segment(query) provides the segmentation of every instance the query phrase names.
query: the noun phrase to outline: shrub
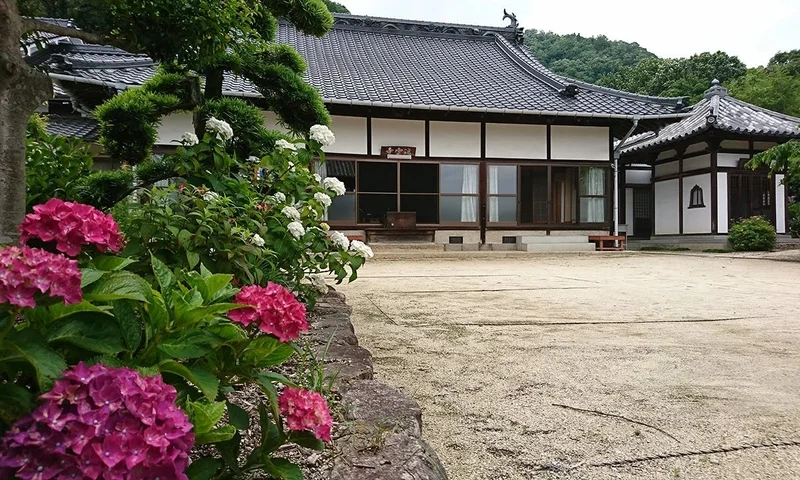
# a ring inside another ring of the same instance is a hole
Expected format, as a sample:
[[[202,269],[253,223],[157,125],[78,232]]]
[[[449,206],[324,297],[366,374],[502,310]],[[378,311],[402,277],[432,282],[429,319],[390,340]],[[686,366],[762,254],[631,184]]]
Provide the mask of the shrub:
[[[800,237],[800,203],[794,203],[789,205],[789,209],[788,228],[790,234],[795,238]]]
[[[45,134],[42,127],[41,131],[35,131],[30,133],[26,143],[26,179],[27,185],[26,210],[30,211],[34,205],[41,204],[52,198],[60,198],[66,200],[75,200],[83,180],[92,173],[93,157],[86,145],[78,139],[59,136],[52,136]],[[39,124],[33,121],[34,126]]]
[[[728,235],[729,242],[734,250],[739,251],[768,251],[774,249],[776,245],[776,231],[772,224],[762,217],[756,216],[740,221],[730,228]]]

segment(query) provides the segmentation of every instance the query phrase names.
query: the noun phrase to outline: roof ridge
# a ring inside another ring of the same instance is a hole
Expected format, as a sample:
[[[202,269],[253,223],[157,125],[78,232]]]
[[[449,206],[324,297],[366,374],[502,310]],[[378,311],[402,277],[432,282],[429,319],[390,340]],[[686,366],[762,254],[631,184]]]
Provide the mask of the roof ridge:
[[[523,29],[520,27],[516,28],[512,26],[502,27],[494,27],[462,24],[377,17],[347,14],[335,14],[332,29],[344,29],[348,28],[371,31],[426,35],[435,34],[471,38],[486,36],[492,33],[497,33],[510,40],[519,41],[522,36]]]
[[[336,25],[335,21],[337,18],[352,19],[359,19],[370,20],[380,22],[392,22],[422,25],[436,25],[454,27],[466,27],[487,30],[514,32],[514,28],[509,26],[503,27],[495,27],[483,25],[464,24],[445,22],[438,22],[422,20],[405,19],[386,17],[378,17],[366,15],[361,15],[338,13],[333,13],[335,27]]]
[[[567,86],[551,75],[547,75],[551,72],[545,68],[543,72],[536,64],[525,64],[519,60],[531,60],[523,56],[515,55],[515,53],[519,53],[519,49],[517,49],[504,37],[496,33],[494,34],[501,51],[507,55],[513,61],[517,64],[527,73],[546,84],[556,92],[562,91]]]

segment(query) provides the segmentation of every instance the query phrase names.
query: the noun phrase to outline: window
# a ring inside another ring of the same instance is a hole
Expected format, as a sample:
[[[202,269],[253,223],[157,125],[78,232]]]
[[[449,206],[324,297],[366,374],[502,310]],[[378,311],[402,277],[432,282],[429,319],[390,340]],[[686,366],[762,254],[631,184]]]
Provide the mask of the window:
[[[441,164],[440,169],[440,197],[441,223],[474,223],[478,221],[478,179],[479,171],[477,165]]]
[[[352,161],[334,160],[329,160],[324,163],[317,165],[317,173],[323,178],[330,176],[337,178],[345,184],[346,194],[332,199],[332,204],[329,208],[325,219],[334,222],[354,222],[356,219],[356,197],[355,193],[356,181],[356,162]]]
[[[491,223],[517,223],[517,166],[508,166],[490,165],[488,168],[488,179],[489,183],[488,187],[489,217],[488,221]]]
[[[434,163],[407,163],[403,162],[399,164],[400,172],[400,211],[409,212],[416,212],[416,224],[439,224],[439,165]]]
[[[592,167],[580,167],[580,187],[579,191],[580,201],[580,223],[602,223],[606,221],[606,171],[604,168]]]
[[[696,185],[690,190],[690,202],[688,208],[692,209],[695,208],[705,208],[703,196],[703,192],[702,188]]]

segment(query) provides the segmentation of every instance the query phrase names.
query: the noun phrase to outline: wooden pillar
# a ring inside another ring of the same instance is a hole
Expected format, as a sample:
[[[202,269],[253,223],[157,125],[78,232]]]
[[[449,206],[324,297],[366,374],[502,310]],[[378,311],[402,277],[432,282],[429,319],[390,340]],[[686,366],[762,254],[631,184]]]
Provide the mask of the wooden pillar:
[[[718,219],[719,205],[718,166],[718,159],[719,141],[709,141],[708,143],[710,152],[711,172],[711,231],[712,235],[717,235],[719,232],[719,223]]]
[[[679,213],[679,234],[683,236],[684,230],[684,209],[683,186],[683,159],[685,152],[685,148],[680,149],[676,149],[678,161],[678,195],[679,199],[678,203]]]
[[[482,160],[479,167],[479,213],[480,235],[480,240],[481,244],[486,244],[486,234],[488,219],[488,169],[486,161],[486,122],[481,122],[480,156]]]

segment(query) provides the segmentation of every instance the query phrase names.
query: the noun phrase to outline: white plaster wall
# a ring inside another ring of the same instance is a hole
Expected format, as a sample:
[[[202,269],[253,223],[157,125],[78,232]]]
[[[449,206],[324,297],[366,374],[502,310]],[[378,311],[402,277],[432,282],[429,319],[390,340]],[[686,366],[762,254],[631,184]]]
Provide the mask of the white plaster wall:
[[[710,168],[711,164],[711,154],[707,154],[696,157],[688,158],[683,160],[683,171],[686,172],[706,168]]]
[[[416,147],[416,156],[427,156],[425,149],[425,121],[372,118],[372,155],[380,155],[382,146],[411,146]]]
[[[711,234],[711,174],[703,174],[701,175],[695,175],[683,178],[683,234]],[[689,209],[691,190],[695,185],[699,186],[703,191],[705,207]]]
[[[551,129],[551,153],[552,159],[571,160],[591,160],[610,161],[609,131],[608,127],[562,126],[553,125]]]
[[[626,223],[626,228],[625,230],[628,236],[632,236],[635,234],[634,229],[634,224],[633,220],[634,216],[634,194],[632,188],[626,188],[626,213],[625,217]]]
[[[688,146],[685,151],[684,154],[689,154],[700,151],[704,150],[707,146],[707,142],[702,142],[694,144]]]
[[[669,150],[662,152],[657,156],[657,160],[668,159],[666,158],[671,158],[677,155],[677,154],[676,150],[672,149],[674,150]]]
[[[655,220],[655,235],[674,234],[679,234],[679,196],[678,179],[658,182],[655,183]]]
[[[650,184],[651,180],[651,170],[626,170],[626,184]]]
[[[717,175],[718,205],[717,228],[718,233],[723,234],[728,233],[729,212],[728,199],[728,191],[727,172],[718,172]]]
[[[449,244],[449,236],[462,236],[464,244],[480,244],[480,231],[476,230],[437,230],[434,235],[434,243]]]
[[[330,127],[334,134],[336,139],[334,144],[323,149],[327,153],[356,154],[367,154],[367,119],[363,117],[337,116],[331,116],[332,121]]]
[[[720,143],[721,148],[734,149],[749,149],[749,142],[742,140],[724,140]]]
[[[187,112],[170,114],[162,119],[161,124],[158,128],[157,141],[157,145],[167,145],[178,146],[182,135],[186,132],[194,132],[193,119],[192,114]]]
[[[669,162],[664,164],[656,165],[655,168],[655,176],[658,177],[675,174],[679,173],[679,164],[677,160],[673,162]]]
[[[744,154],[726,153],[717,153],[717,165],[721,167],[737,167],[740,159],[748,156]]]
[[[481,150],[481,127],[480,123],[470,122],[444,122],[432,121],[430,124],[430,156],[443,157],[480,158]]]
[[[776,233],[783,234],[787,233],[786,224],[786,203],[785,185],[781,184],[785,176],[781,174],[776,174],[774,180],[776,183],[775,195],[776,221]]]
[[[547,153],[547,130],[546,125],[502,124],[486,123],[486,158],[546,159]]]

